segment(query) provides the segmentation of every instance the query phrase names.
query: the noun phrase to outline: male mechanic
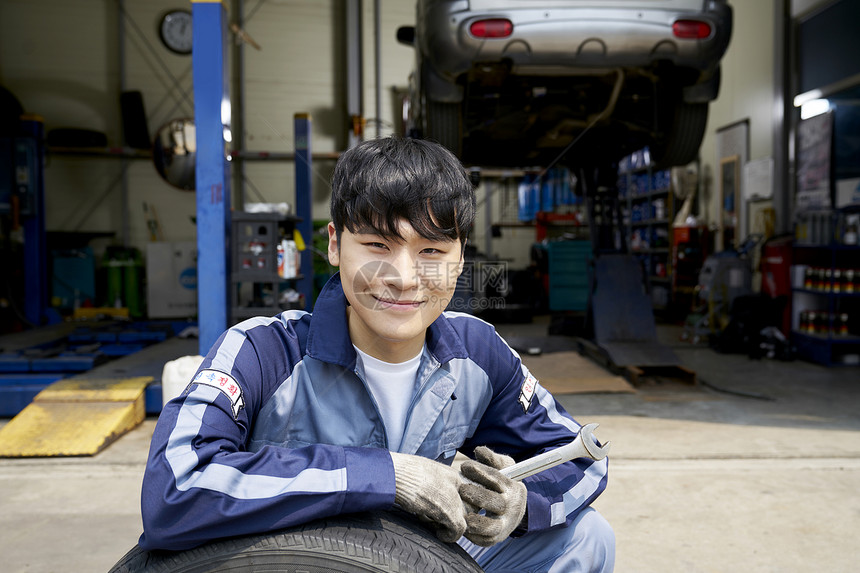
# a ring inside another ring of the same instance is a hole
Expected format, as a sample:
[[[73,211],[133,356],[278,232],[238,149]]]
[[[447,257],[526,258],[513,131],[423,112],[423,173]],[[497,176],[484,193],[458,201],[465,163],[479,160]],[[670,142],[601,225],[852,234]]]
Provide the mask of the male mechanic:
[[[277,530],[327,516],[400,507],[432,525],[442,541],[458,541],[486,571],[611,571],[614,564],[614,534],[605,520],[589,505],[606,487],[607,461],[575,460],[514,483],[497,469],[570,442],[581,427],[536,380],[491,325],[467,314],[445,312],[464,264],[464,247],[476,213],[474,189],[459,160],[440,145],[415,139],[383,138],[362,143],[342,154],[333,174],[328,257],[339,270],[321,291],[312,313],[292,310],[270,318],[253,318],[227,330],[212,348],[183,395],[166,404],[155,429],[142,489],[143,534],[139,544],[144,549],[187,549],[216,538]],[[459,471],[451,467],[457,451],[469,457]]]

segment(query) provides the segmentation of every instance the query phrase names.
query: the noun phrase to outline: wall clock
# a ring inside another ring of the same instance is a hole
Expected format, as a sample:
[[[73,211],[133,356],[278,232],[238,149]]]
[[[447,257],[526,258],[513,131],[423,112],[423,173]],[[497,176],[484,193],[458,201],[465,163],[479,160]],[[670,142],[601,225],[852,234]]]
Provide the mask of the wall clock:
[[[159,24],[159,36],[163,44],[174,53],[186,55],[191,53],[192,49],[192,15],[190,11],[177,9],[169,11],[163,15]]]

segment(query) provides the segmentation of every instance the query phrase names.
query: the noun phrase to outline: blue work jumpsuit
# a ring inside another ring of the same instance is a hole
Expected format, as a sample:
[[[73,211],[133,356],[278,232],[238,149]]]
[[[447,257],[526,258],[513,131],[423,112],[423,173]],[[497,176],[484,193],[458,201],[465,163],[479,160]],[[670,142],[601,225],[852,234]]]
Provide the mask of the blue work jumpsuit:
[[[348,334],[345,297],[336,274],[321,291],[312,314],[302,311],[286,311],[274,317],[249,319],[227,330],[215,343],[184,393],[164,406],[155,429],[142,487],[143,532],[138,545],[145,549],[187,549],[217,538],[277,530],[331,515],[392,508],[396,484],[382,417],[364,381],[364,372]],[[544,390],[492,326],[470,315],[446,312],[429,327],[399,452],[418,455],[450,464],[458,451],[471,456],[475,447],[483,444],[519,460],[572,441],[581,426]],[[606,488],[608,461],[571,461],[524,480],[528,488],[527,529],[488,550],[460,542],[484,566],[528,558],[530,568],[487,568],[501,571],[550,570],[532,567],[537,559],[551,563],[563,545],[592,544],[578,552],[604,553],[605,570],[611,570],[612,548],[611,530],[588,505]],[[557,569],[570,573],[571,562]]]

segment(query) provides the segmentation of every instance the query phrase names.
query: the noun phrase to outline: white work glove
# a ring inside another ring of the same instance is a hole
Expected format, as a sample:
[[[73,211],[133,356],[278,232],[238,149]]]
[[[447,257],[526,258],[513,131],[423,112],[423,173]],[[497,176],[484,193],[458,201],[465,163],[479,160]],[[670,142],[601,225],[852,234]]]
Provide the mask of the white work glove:
[[[466,512],[458,490],[462,483],[461,475],[451,467],[420,456],[390,452],[394,467],[396,491],[395,502],[406,511],[415,515],[435,529],[437,537],[444,542],[454,542],[462,536],[466,529]]]
[[[510,479],[501,474],[498,470],[514,464],[514,460],[508,456],[495,453],[487,447],[481,446],[475,449],[476,460],[468,460],[461,465],[461,474],[474,483],[467,482],[460,486],[460,497],[476,511],[466,515],[467,528],[464,536],[477,545],[488,547],[506,539],[520,524],[525,514],[527,505],[527,490],[525,484]],[[481,510],[485,510],[484,514],[476,513]]]

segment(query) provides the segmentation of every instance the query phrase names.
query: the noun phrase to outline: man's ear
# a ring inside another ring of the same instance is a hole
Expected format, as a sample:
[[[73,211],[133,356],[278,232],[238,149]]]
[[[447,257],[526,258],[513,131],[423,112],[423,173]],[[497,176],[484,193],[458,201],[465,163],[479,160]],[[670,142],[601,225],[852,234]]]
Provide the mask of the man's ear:
[[[465,249],[461,249],[461,255],[457,264],[456,275],[456,277],[459,277],[462,273],[464,268],[465,260]]]
[[[329,222],[327,227],[329,236],[328,251],[328,255],[329,263],[333,266],[339,266],[339,246],[337,232],[333,222]]]
[[[461,247],[461,255],[458,264],[458,269],[457,276],[459,277],[462,272],[464,268],[465,260],[465,250],[467,241],[464,240]]]

